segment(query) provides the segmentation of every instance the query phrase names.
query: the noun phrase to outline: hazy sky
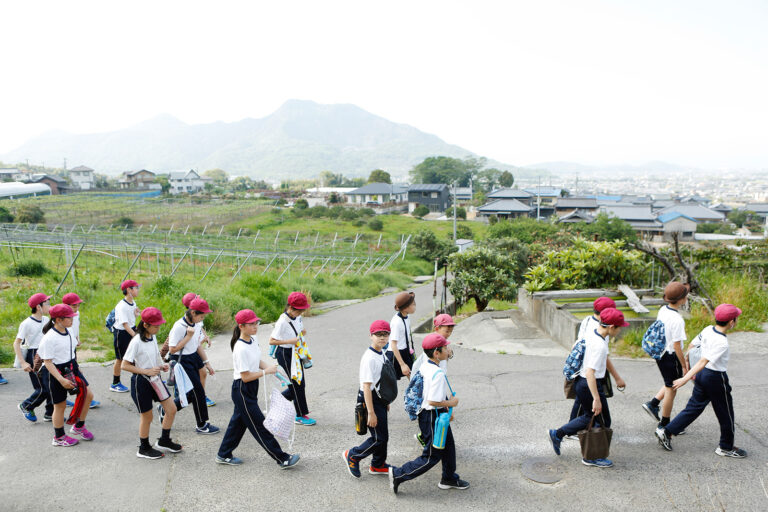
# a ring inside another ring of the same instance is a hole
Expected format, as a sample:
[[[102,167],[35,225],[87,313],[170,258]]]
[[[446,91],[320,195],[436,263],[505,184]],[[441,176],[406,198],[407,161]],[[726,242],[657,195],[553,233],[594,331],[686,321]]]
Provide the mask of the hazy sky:
[[[654,159],[710,168],[729,167],[768,168],[768,1],[604,1],[592,0],[478,1],[352,1],[218,2],[174,1],[90,2],[74,1],[3,2],[0,8],[0,153],[10,150],[31,137],[52,129],[83,133],[119,129],[166,112],[190,123],[263,117],[292,97],[326,103],[351,103],[393,121],[406,123],[484,156],[516,165],[565,160],[586,163],[638,163]]]

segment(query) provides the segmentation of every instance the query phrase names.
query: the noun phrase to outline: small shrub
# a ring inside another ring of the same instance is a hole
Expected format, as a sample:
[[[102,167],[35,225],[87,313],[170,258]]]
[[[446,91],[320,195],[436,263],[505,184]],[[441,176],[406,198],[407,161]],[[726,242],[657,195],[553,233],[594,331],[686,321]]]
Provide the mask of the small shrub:
[[[4,207],[0,207],[0,222],[9,223],[13,222],[14,218],[14,216],[10,213],[8,209]]]
[[[42,262],[31,260],[27,261],[21,261],[9,268],[9,274],[12,276],[39,277],[50,273],[50,271]]]
[[[423,217],[429,213],[429,208],[423,205],[420,205],[414,209],[412,213],[414,217],[422,218]]]
[[[489,218],[488,220],[490,225],[492,226],[496,224],[499,220],[498,216],[496,214],[492,214]]]
[[[372,218],[368,223],[368,227],[373,230],[376,231],[381,231],[383,228],[383,222],[378,218]]]
[[[465,208],[461,207],[457,207],[455,208],[456,212],[456,217],[460,219],[466,220],[467,216],[467,213]],[[453,218],[454,214],[454,209],[453,207],[446,209],[446,217],[451,218]]]
[[[356,227],[360,227],[364,225],[364,221],[360,219],[353,220],[351,224]]]
[[[16,222],[20,223],[37,224],[43,223],[45,219],[44,216],[44,212],[37,206],[29,205],[25,205],[17,208]]]
[[[307,209],[309,206],[307,199],[301,198],[297,200],[296,200],[294,204],[294,208],[299,209]]]
[[[122,226],[133,227],[134,225],[134,221],[132,218],[125,216],[118,218],[114,223],[115,226]]]

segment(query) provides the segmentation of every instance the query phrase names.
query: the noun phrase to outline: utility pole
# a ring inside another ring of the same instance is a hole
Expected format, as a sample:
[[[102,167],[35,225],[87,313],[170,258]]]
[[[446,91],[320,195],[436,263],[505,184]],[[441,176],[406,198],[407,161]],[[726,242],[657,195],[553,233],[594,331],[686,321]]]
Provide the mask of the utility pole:
[[[453,196],[452,200],[453,214],[453,236],[454,244],[456,243],[457,235],[456,217],[457,217],[456,194],[456,180],[453,183]]]
[[[539,221],[540,219],[540,186],[541,180],[539,174],[538,178],[537,195],[537,216],[536,220]]]

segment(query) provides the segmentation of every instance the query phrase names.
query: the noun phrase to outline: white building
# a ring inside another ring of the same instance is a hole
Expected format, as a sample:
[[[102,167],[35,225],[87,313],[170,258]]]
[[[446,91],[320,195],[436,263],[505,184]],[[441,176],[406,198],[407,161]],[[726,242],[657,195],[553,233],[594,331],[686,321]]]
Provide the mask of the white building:
[[[187,171],[174,171],[170,172],[168,177],[170,186],[169,194],[178,194],[182,193],[193,194],[202,191],[204,188],[206,183],[212,182],[211,178],[203,178],[195,170],[191,170]]]
[[[80,165],[67,171],[73,187],[82,190],[90,190],[95,188],[94,170],[88,167]]]

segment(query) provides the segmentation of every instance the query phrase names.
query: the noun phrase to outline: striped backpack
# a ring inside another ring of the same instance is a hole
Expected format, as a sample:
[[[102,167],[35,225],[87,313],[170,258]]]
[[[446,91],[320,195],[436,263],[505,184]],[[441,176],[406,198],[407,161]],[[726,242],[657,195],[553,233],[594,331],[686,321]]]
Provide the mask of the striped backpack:
[[[571,352],[567,358],[563,369],[563,373],[567,381],[570,381],[574,379],[576,374],[581,370],[583,363],[585,348],[585,340],[579,340],[574,345]]]
[[[642,340],[642,348],[648,355],[657,360],[661,358],[666,347],[665,325],[659,320],[655,320],[649,327],[645,333]]]

